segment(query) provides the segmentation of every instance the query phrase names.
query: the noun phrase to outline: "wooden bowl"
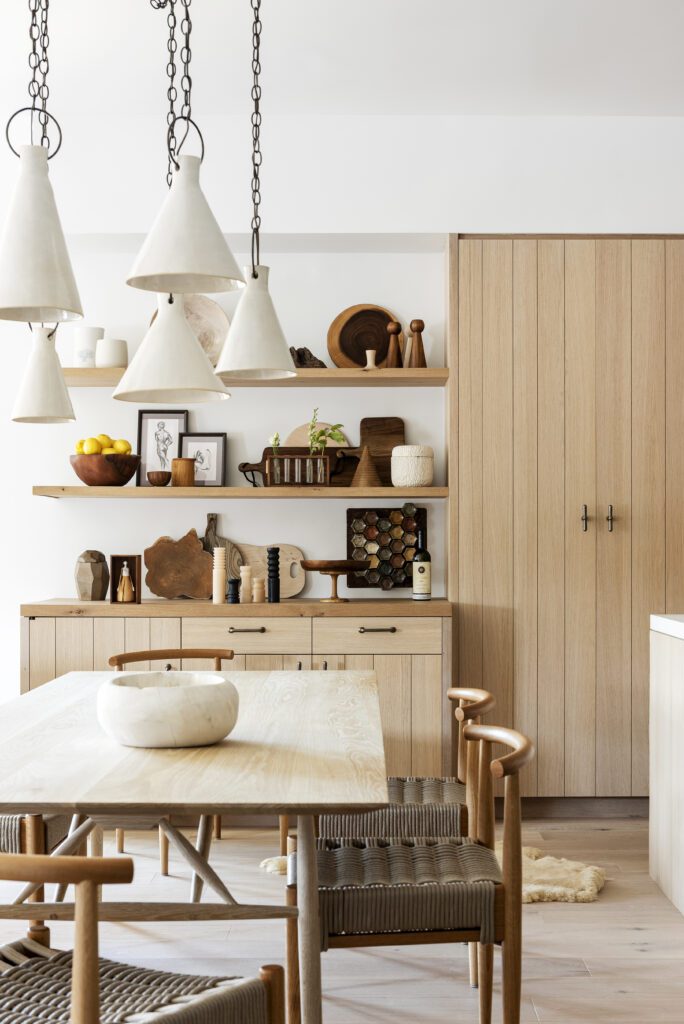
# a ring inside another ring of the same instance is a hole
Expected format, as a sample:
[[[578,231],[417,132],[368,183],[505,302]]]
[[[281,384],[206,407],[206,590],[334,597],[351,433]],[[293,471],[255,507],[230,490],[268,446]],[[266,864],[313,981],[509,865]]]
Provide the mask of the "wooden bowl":
[[[147,479],[150,485],[154,487],[163,487],[167,486],[171,479],[171,471],[149,471],[147,474]]]
[[[78,454],[70,456],[70,462],[76,474],[83,483],[89,486],[122,486],[128,483],[135,474],[140,463],[140,455],[108,454],[90,455]]]
[[[323,575],[328,575],[331,579],[331,596],[320,600],[327,603],[346,603],[348,599],[338,597],[338,577],[353,572],[364,571],[370,568],[371,564],[370,560],[361,560],[346,559],[342,560],[301,560],[301,566],[308,571],[316,571]]]

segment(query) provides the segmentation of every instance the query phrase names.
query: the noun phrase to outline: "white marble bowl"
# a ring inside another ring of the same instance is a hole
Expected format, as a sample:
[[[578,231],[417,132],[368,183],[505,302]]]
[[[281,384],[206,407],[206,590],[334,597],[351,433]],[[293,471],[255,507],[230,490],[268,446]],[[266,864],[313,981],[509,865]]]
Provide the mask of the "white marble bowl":
[[[235,686],[218,673],[182,671],[153,671],[145,672],[116,673],[99,688],[97,702],[97,714],[100,725],[108,735],[123,745],[148,748],[207,746],[218,742],[231,732],[238,719],[239,697]]]

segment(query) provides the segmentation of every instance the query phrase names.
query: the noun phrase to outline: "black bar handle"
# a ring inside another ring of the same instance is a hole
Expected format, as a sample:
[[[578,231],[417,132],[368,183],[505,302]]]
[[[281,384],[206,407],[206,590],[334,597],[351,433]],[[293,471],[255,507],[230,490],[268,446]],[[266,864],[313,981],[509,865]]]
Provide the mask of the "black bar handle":
[[[360,626],[358,632],[362,634],[367,633],[389,633],[393,634],[397,632],[397,626],[383,627],[370,627]]]
[[[256,627],[252,628],[241,628],[230,626],[228,630],[229,634],[240,633],[265,633],[267,630],[265,626]]]

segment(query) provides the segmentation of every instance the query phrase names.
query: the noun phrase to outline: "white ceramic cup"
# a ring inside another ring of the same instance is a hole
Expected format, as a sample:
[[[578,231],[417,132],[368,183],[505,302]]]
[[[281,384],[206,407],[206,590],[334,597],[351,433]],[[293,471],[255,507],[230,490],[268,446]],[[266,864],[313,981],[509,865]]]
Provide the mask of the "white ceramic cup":
[[[123,368],[128,366],[128,348],[126,340],[110,338],[102,338],[97,341],[95,356],[95,365],[99,368]]]
[[[73,358],[73,366],[79,368],[94,368],[96,364],[96,348],[98,341],[104,337],[104,329],[100,327],[95,327],[80,325],[74,329]]]

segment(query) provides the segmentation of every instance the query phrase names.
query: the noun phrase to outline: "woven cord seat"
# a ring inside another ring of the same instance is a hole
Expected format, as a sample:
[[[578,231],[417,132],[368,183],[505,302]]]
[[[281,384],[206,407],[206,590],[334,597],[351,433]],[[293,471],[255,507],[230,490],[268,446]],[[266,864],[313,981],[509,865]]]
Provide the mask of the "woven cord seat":
[[[22,848],[22,830],[21,825],[24,815],[0,815],[0,853],[18,853],[25,852]],[[44,815],[45,835],[45,848],[49,851],[65,838],[68,832],[71,819],[68,815],[53,815]]]
[[[466,796],[466,786],[456,778],[390,777],[388,781],[389,807],[378,810],[363,813],[344,813],[321,815],[319,819],[319,835],[323,838],[380,838],[392,836],[401,838],[444,836],[460,838],[464,832]]]
[[[172,1024],[269,1024],[265,985],[258,979],[204,977],[160,972],[99,959],[101,1024],[149,1024],[156,1021]],[[33,958],[0,974],[0,1019],[3,1024],[69,1024],[72,970],[72,952],[62,952],[52,955],[35,955],[35,945],[28,949],[17,943],[13,948]]]
[[[404,838],[390,839],[318,839],[319,900],[321,924],[321,950],[327,950],[331,936],[466,930],[480,930],[480,942],[493,943],[495,931],[495,886],[501,882],[501,873],[493,851],[471,840]],[[296,853],[290,856],[288,884],[296,882]]]

